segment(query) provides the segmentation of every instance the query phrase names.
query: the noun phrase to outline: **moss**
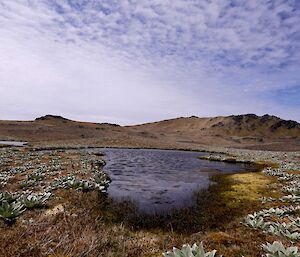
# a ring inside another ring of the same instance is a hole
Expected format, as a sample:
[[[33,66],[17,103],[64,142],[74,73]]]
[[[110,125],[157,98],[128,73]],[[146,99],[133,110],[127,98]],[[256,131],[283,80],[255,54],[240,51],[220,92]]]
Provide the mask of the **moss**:
[[[233,184],[230,191],[225,191],[223,194],[222,192],[223,196],[229,197],[237,201],[246,200],[258,200],[262,195],[267,186],[270,182],[270,181],[267,177],[260,173],[244,173],[242,174],[234,174],[229,176],[229,178],[233,180]]]

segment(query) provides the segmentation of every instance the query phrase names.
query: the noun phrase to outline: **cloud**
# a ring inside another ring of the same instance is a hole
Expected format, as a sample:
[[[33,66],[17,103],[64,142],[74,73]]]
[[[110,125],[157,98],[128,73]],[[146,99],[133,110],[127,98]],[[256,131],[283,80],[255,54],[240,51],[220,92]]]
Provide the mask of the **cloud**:
[[[66,1],[58,0],[0,0],[0,115],[4,118],[28,119],[47,113],[54,113],[82,120],[105,121],[126,124],[136,123],[187,115],[221,115],[251,112],[260,114],[269,113],[300,120],[300,102],[293,98],[293,104],[288,104],[290,88],[299,88],[300,76],[300,29],[298,25],[300,21],[300,6],[298,1],[235,1],[155,0],[151,1],[113,0],[70,0]],[[285,95],[285,101],[281,99],[280,95]]]

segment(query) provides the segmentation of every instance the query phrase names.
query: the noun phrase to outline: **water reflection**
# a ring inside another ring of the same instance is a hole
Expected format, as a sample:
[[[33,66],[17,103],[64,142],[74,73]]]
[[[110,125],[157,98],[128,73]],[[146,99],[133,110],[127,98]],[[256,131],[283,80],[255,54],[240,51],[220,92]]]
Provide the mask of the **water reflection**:
[[[0,141],[0,145],[15,146],[25,146],[27,143],[28,142],[16,141]]]

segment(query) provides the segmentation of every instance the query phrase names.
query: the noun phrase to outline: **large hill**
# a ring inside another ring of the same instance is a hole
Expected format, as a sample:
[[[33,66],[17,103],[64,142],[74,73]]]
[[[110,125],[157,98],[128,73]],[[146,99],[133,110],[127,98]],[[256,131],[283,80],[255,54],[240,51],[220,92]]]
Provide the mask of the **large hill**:
[[[38,118],[33,121],[0,121],[0,139],[5,140],[9,139],[18,140],[25,140],[35,145],[109,146],[134,147],[181,148],[199,149],[209,146],[221,146],[241,148],[271,150],[300,150],[300,124],[295,121],[285,120],[269,115],[259,116],[252,114],[228,116],[222,116],[210,118],[201,118],[193,116],[186,118],[179,118],[144,124],[133,126],[121,126],[114,124],[81,122],[69,120],[60,116],[48,115]]]
[[[281,119],[275,116],[266,115],[262,116],[258,116],[254,114],[247,114],[243,115],[222,116],[210,118],[200,118],[195,116],[184,118],[184,117],[156,122],[133,126],[131,128],[137,131],[143,131],[162,138],[165,137],[172,141],[176,141],[193,145],[201,144],[210,145],[219,145],[233,147],[238,147],[258,149],[272,149],[276,150],[293,149],[299,149],[300,131],[300,124],[295,121]]]

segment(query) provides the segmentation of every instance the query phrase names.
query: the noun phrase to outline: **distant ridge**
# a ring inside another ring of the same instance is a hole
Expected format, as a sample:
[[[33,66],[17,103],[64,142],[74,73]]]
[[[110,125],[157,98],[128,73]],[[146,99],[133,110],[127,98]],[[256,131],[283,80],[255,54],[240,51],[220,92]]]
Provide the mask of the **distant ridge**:
[[[179,148],[192,149],[201,149],[206,146],[219,146],[251,149],[282,150],[300,150],[300,124],[295,121],[282,119],[268,114],[261,116],[253,114],[236,115],[211,117],[202,118],[195,116],[177,118],[131,126],[121,126],[116,124],[84,122],[71,120],[58,115],[47,115],[37,118],[33,121],[0,121],[0,140],[10,139],[30,141],[36,144],[53,145],[61,144],[66,145],[70,145],[110,147],[114,146],[123,147]]]
[[[249,128],[254,130],[256,127],[254,123],[257,123],[261,125],[268,125],[271,131],[275,131],[281,128],[290,129],[296,128],[300,129],[300,125],[298,122],[291,120],[285,120],[280,118],[276,116],[266,114],[262,116],[259,116],[255,114],[243,114],[239,115],[222,116],[212,117],[206,117],[202,118],[197,116],[183,117],[176,118],[159,121],[141,124],[129,126],[126,127],[145,126],[155,124],[164,124],[182,120],[188,123],[192,120],[207,121],[211,121],[211,128],[218,127],[224,127],[225,125],[245,127],[249,130]],[[51,115],[49,114],[36,118],[35,121],[45,121],[49,120],[53,121],[57,120],[58,121],[73,121],[73,120],[68,119],[58,115]],[[121,126],[117,124],[105,123],[93,123],[97,124],[119,126]],[[73,122],[83,122],[85,121],[75,121]],[[218,120],[218,123],[214,122]],[[224,121],[227,121],[226,125]],[[92,122],[84,122],[86,123],[90,123]],[[229,121],[232,120],[232,122]]]
[[[284,120],[278,117],[266,114],[267,115],[260,116],[253,114],[246,114],[242,115],[236,115],[200,118],[195,116],[187,117],[183,117],[138,125],[129,127],[135,130],[147,132],[156,135],[167,135],[174,138],[183,138],[183,141],[188,142],[205,142],[209,144],[215,144],[215,138],[218,138],[218,142],[227,141],[233,141],[240,144],[257,143],[265,143],[273,139],[271,141],[284,139],[288,138],[292,139],[296,138],[300,138],[300,125],[298,122],[290,120]]]
[[[185,117],[181,117],[159,121],[146,123],[137,125],[134,126],[142,126],[150,124],[154,124],[163,123],[181,120],[186,120],[184,121],[193,120],[205,120],[214,121],[222,119],[227,120],[231,119],[237,123],[250,122],[254,121],[255,120],[264,123],[264,122],[268,122],[281,123],[278,125],[282,125],[291,128],[296,127],[300,125],[297,121],[289,120],[285,120],[280,118],[276,116],[266,114],[262,116],[259,116],[255,114],[243,114],[239,115],[222,116],[210,117],[201,117],[195,116]]]

